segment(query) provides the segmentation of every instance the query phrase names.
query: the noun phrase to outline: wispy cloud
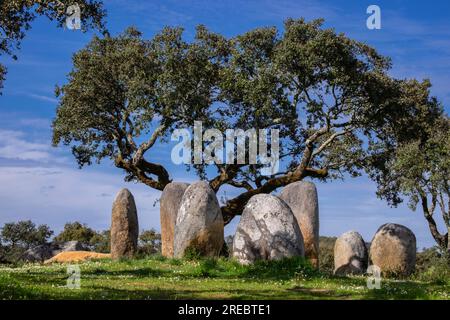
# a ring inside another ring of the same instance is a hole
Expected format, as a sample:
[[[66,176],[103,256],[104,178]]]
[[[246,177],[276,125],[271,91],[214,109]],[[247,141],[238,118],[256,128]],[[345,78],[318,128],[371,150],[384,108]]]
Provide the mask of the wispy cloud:
[[[23,132],[10,130],[0,130],[0,158],[11,159],[24,160],[43,161],[47,161],[50,159],[49,146],[43,143],[29,142],[24,139],[25,135]]]
[[[42,101],[54,103],[56,104],[58,101],[59,100],[55,98],[50,96],[37,94],[28,93],[26,95],[34,99],[36,99]]]
[[[22,126],[30,127],[40,129],[49,129],[51,125],[51,120],[47,118],[34,117],[32,118],[22,118],[19,120],[19,124]]]

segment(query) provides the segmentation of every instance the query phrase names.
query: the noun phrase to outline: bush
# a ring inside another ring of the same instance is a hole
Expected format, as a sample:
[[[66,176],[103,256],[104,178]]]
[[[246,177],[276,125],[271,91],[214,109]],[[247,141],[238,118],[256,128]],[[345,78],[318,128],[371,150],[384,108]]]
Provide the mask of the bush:
[[[431,282],[439,284],[444,284],[450,282],[450,257],[448,253],[444,252],[438,247],[433,247],[428,249],[424,249],[423,251],[418,253],[416,259],[416,269],[415,273],[413,277],[419,280],[424,281]]]
[[[88,247],[90,250],[101,253],[106,253],[110,252],[110,231],[106,230],[99,232],[92,229],[85,224],[78,222],[73,222],[71,223],[66,223],[62,232],[55,237],[54,240],[56,242],[61,242],[76,241],[80,242],[83,246]]]
[[[0,242],[0,264],[5,263],[7,263],[6,254],[6,249]]]
[[[54,239],[55,242],[79,241],[82,245],[86,246],[90,246],[91,239],[96,235],[96,232],[85,224],[81,224],[80,222],[75,222],[71,223],[66,223],[62,232],[57,235]]]
[[[152,229],[150,230],[146,230],[141,232],[138,239],[138,255],[143,256],[145,256],[157,254],[161,252],[161,234],[156,231],[157,230]]]
[[[95,232],[94,236],[90,239],[89,245],[92,250],[96,252],[103,253],[109,253],[110,251],[110,230],[105,230],[101,232]]]
[[[334,268],[334,247],[337,237],[331,237],[321,236],[319,239],[319,268],[321,272],[328,274],[333,274]]]
[[[0,262],[14,263],[18,263],[21,259],[26,250],[34,246],[46,244],[48,240],[54,232],[46,225],[41,225],[37,226],[29,220],[25,221],[22,221],[10,223],[6,223],[1,230],[0,237]]]

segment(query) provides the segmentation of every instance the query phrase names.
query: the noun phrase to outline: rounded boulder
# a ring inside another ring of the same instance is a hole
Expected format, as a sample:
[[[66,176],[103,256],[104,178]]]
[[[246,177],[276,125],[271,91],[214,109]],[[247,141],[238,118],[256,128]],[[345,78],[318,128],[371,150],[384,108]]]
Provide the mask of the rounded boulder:
[[[383,225],[379,228],[371,242],[370,251],[370,260],[372,264],[378,266],[383,274],[387,274],[405,276],[409,275],[414,272],[416,259],[416,238],[413,232],[408,228],[402,225],[391,223]]]
[[[368,260],[368,252],[364,241],[361,235],[358,232],[350,231],[343,234],[336,240],[334,248],[334,274],[339,275],[360,274],[364,274],[367,268]]]

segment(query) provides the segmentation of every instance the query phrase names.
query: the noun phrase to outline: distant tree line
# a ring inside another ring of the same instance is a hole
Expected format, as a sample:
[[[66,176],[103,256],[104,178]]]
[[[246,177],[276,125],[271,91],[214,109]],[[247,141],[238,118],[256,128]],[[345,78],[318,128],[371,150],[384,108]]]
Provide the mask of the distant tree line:
[[[26,221],[22,221],[7,223],[0,229],[0,263],[14,263],[21,262],[24,254],[27,250],[36,246],[47,244],[51,242],[56,243],[62,243],[70,241],[77,241],[84,247],[92,251],[103,253],[108,253],[110,250],[110,230],[97,231],[79,222],[66,223],[63,230],[58,234],[52,238],[54,232],[47,224],[37,225],[29,220]],[[140,234],[138,244],[139,255],[143,256],[160,253],[161,248],[161,236],[155,229],[141,231]]]

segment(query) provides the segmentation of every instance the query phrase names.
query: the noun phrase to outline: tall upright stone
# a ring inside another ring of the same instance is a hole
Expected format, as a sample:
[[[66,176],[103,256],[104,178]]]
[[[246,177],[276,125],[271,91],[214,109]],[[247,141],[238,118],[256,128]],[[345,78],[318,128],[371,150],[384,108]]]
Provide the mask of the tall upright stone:
[[[185,191],[190,184],[185,183],[173,182],[168,184],[167,184],[162,193],[160,200],[160,215],[161,233],[162,251],[162,255],[166,257],[173,257],[174,251],[173,253],[174,237],[175,227],[177,216],[178,211],[180,207],[182,198]]]
[[[289,184],[281,191],[280,198],[288,204],[292,211],[299,225],[303,238],[305,249],[305,255],[316,268],[319,264],[319,210],[317,190],[313,182],[305,181],[300,181]]]
[[[287,204],[278,197],[268,194],[259,194],[251,197],[244,209],[234,237],[232,249],[234,258],[242,264],[249,264],[259,260],[276,260],[296,256],[304,257],[304,249],[302,236],[299,227],[291,210]]]
[[[174,256],[180,258],[184,256],[189,252],[194,252],[203,256],[218,256],[223,246],[224,240],[224,223],[220,207],[216,195],[207,182],[201,181],[192,184],[188,186],[183,195],[178,213],[175,227],[174,242]]]
[[[355,231],[350,231],[339,236],[335,243],[334,250],[334,274],[340,275],[359,274],[364,274],[367,268],[368,260],[368,252],[364,241],[361,235]]]
[[[117,195],[114,201],[112,211],[111,236],[111,255],[113,259],[118,259],[124,257],[133,257],[137,250],[137,244],[139,231],[137,211],[134,198],[128,189],[122,189]]]
[[[383,274],[388,275],[407,276],[414,272],[416,259],[416,238],[413,232],[408,228],[402,225],[391,223],[383,225],[379,228],[371,242],[370,251],[370,260],[372,264],[378,266]]]

